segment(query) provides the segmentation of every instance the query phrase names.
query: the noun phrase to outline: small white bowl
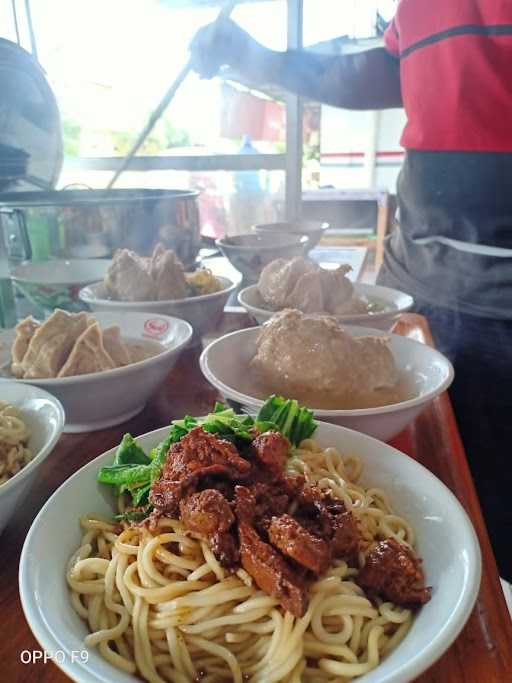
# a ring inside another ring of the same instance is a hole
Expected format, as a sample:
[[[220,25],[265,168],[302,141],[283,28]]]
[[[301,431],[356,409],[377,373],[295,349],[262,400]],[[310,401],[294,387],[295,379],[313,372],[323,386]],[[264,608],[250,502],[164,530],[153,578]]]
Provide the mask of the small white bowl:
[[[398,335],[384,333],[378,330],[359,327],[344,327],[354,337],[372,335],[383,336],[389,339],[389,347],[394,357],[399,373],[416,396],[398,403],[380,407],[348,410],[326,410],[309,406],[317,419],[351,428],[387,442],[402,431],[436,397],[448,388],[453,381],[454,371],[448,359],[431,347]],[[256,353],[256,341],[261,329],[256,327],[230,333],[210,343],[201,354],[200,367],[207,380],[226,398],[237,402],[248,412],[256,412],[264,401],[251,394],[253,384],[248,371],[250,361]]]
[[[11,271],[11,277],[23,294],[36,305],[47,311],[52,311],[57,307],[72,312],[80,311],[86,308],[79,300],[78,293],[83,286],[102,279],[105,275],[111,263],[110,259],[81,259],[61,260],[57,259],[45,261],[28,261],[17,266]]]
[[[118,324],[124,339],[136,342],[152,341],[161,344],[164,350],[154,357],[126,366],[102,372],[54,379],[11,380],[20,384],[32,384],[47,390],[61,401],[66,411],[66,423],[64,431],[70,433],[98,430],[124,422],[140,412],[156,389],[166,380],[180,353],[192,337],[192,328],[188,322],[168,316],[129,312],[131,313],[96,313],[94,317],[103,328]],[[13,330],[0,332],[0,366],[7,366],[10,359],[10,348],[15,335]]]
[[[406,517],[416,531],[419,555],[423,558],[427,584],[433,586],[432,599],[418,611],[409,632],[400,645],[372,672],[358,679],[362,683],[405,683],[415,679],[439,659],[457,637],[470,615],[478,594],[481,572],[481,555],[476,534],[462,506],[447,487],[418,462],[393,448],[361,434],[321,422],[315,437],[323,447],[334,446],[343,453],[355,454],[361,458],[364,468],[362,483],[383,488],[389,496],[397,513]],[[19,583],[21,600],[25,616],[34,635],[46,652],[67,654],[58,660],[59,666],[75,683],[135,683],[139,679],[120,671],[103,659],[96,648],[86,650],[83,641],[88,632],[87,626],[71,607],[65,576],[67,563],[81,543],[79,517],[93,513],[109,517],[117,512],[110,489],[97,483],[96,476],[99,468],[112,462],[115,452],[113,448],[89,463],[64,483],[44,505],[27,535],[20,560]],[[168,427],[136,438],[146,453],[168,434]]]
[[[8,380],[0,380],[0,400],[5,401],[19,409],[22,413],[22,417],[30,431],[28,446],[32,453],[32,458],[28,464],[6,482],[0,485],[0,533],[4,529],[15,510],[18,503],[24,499],[34,481],[37,469],[51,452],[58,440],[63,430],[65,419],[64,409],[57,399],[45,391],[37,387]]]
[[[309,241],[307,235],[281,234],[253,233],[217,239],[215,244],[236,269],[244,275],[244,281],[248,283],[257,282],[264,267],[272,261],[278,258],[290,259],[299,256],[303,256]]]
[[[343,324],[360,325],[387,331],[391,330],[395,322],[401,314],[410,310],[414,304],[414,299],[409,295],[397,290],[381,286],[361,283],[354,283],[354,291],[356,296],[364,298],[370,302],[374,301],[382,304],[383,309],[374,313],[350,314],[335,317]],[[252,285],[241,290],[238,295],[238,301],[243,308],[261,324],[272,317],[276,311],[267,308],[265,303],[261,296],[257,285]]]
[[[319,243],[326,230],[330,227],[330,223],[318,221],[299,221],[295,223],[285,222],[268,223],[266,224],[260,224],[253,226],[253,230],[257,233],[264,234],[286,234],[305,235],[309,238],[305,250],[305,254],[312,249]]]
[[[237,285],[228,278],[217,276],[222,286],[222,290],[214,293],[175,300],[130,302],[109,299],[108,295],[102,282],[97,282],[82,289],[79,293],[79,298],[94,312],[132,312],[136,311],[148,313],[169,315],[183,319],[190,323],[196,336],[202,336],[215,327],[219,321],[229,298]]]

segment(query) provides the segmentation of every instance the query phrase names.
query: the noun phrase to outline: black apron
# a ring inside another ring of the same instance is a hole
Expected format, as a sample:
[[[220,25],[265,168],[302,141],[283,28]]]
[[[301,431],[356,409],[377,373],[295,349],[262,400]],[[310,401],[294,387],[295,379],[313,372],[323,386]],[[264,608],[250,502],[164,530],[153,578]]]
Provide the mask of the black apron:
[[[383,269],[379,276],[379,283],[405,290],[420,301],[474,315],[497,319],[512,319],[512,157],[511,153],[424,152],[408,151],[398,182],[399,228],[387,239]],[[491,255],[470,253],[438,241],[420,242],[435,237],[511,250],[511,255]]]

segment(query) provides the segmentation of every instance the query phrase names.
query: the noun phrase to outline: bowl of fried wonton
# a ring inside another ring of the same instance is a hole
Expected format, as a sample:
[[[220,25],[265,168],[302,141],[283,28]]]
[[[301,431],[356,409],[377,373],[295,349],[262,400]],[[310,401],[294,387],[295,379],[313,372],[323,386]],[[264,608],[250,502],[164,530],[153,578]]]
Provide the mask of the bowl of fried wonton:
[[[0,376],[40,387],[58,398],[64,407],[66,415],[65,432],[80,432],[98,430],[123,422],[140,412],[156,389],[166,380],[180,353],[192,336],[192,328],[187,321],[159,314],[133,313],[95,313],[94,318],[84,312],[73,314],[58,309],[49,319],[41,323],[30,318],[20,322],[15,329],[0,331]]]

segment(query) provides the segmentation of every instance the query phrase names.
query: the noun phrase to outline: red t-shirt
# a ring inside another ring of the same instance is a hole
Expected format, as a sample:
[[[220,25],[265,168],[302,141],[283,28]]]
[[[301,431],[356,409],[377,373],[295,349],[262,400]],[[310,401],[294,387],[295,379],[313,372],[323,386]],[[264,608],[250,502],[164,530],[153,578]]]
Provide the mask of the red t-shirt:
[[[401,0],[394,19],[385,33],[385,46],[390,53],[400,59],[400,66],[403,102],[408,119],[401,141],[404,148],[429,151],[463,151],[512,152],[512,0]]]

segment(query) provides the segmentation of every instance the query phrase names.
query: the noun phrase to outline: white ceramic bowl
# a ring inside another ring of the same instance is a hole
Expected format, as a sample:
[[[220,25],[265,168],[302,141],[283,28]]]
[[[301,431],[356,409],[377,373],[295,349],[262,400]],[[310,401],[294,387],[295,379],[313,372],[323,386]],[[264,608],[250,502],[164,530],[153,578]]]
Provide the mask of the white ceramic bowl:
[[[224,308],[231,294],[235,289],[237,285],[227,278],[218,276],[217,278],[222,286],[222,290],[218,292],[176,300],[129,302],[109,299],[102,281],[83,288],[79,294],[79,298],[94,312],[101,311],[116,312],[137,311],[155,314],[171,315],[185,320],[191,324],[196,336],[202,336],[215,327],[223,314]]]
[[[52,311],[57,307],[68,311],[75,312],[86,308],[80,301],[78,296],[80,289],[85,285],[103,279],[111,263],[110,259],[84,259],[58,260],[28,261],[15,267],[11,272],[11,277],[23,294],[37,306],[41,307],[46,311]]]
[[[414,299],[409,295],[397,290],[381,286],[361,283],[354,283],[355,295],[362,297],[371,302],[375,301],[382,305],[382,310],[374,313],[350,314],[336,317],[342,324],[360,325],[382,330],[389,331],[397,319],[401,314],[410,310],[414,303]],[[251,285],[241,290],[238,295],[238,301],[260,325],[273,316],[275,311],[268,309],[259,292],[257,285]]]
[[[129,312],[131,313],[98,313],[94,316],[102,328],[116,324],[120,327],[122,337],[134,342],[154,341],[162,345],[164,350],[154,357],[123,367],[98,373],[53,379],[12,380],[23,385],[30,383],[45,389],[61,401],[66,412],[65,432],[82,432],[102,429],[126,421],[141,411],[151,396],[166,379],[181,351],[192,337],[192,328],[188,322],[168,316]],[[14,337],[14,330],[0,332],[0,366],[9,363],[11,343]]]
[[[6,482],[0,485],[0,532],[4,529],[15,510],[18,503],[22,502],[34,481],[37,469],[51,452],[59,438],[64,426],[65,419],[64,410],[60,402],[54,397],[45,391],[37,387],[8,380],[0,380],[0,399],[7,402],[21,410],[23,414],[23,419],[30,431],[28,446],[32,453],[32,460],[15,475]]]
[[[253,233],[218,239],[214,242],[224,255],[243,276],[246,283],[257,282],[264,267],[272,261],[278,258],[290,259],[299,256],[303,256],[309,241],[305,235]]]
[[[462,507],[448,488],[426,469],[411,458],[390,447],[364,435],[332,425],[321,423],[315,436],[324,447],[335,446],[342,452],[357,454],[364,463],[363,483],[384,488],[398,513],[406,517],[417,533],[419,555],[423,557],[427,584],[433,586],[432,600],[420,609],[406,638],[374,671],[358,679],[362,683],[403,683],[415,679],[443,654],[461,631],[471,612],[478,593],[481,569],[480,551],[474,530]],[[76,683],[134,683],[137,679],[114,668],[101,657],[97,649],[87,650],[88,658],[77,655],[72,659],[70,654],[83,652],[87,627],[71,607],[65,576],[67,561],[80,544],[79,517],[94,512],[108,517],[114,513],[114,502],[109,491],[95,481],[98,468],[113,461],[114,448],[81,469],[58,489],[41,510],[28,533],[21,556],[19,579],[21,600],[26,618],[41,647],[50,654],[60,651],[66,654],[57,661],[66,674]],[[168,427],[137,438],[146,452],[167,435]]]
[[[253,229],[256,233],[265,234],[286,234],[305,235],[309,238],[305,250],[305,254],[312,249],[319,243],[326,230],[330,227],[330,223],[318,221],[300,221],[296,223],[281,222],[253,225]]]
[[[441,354],[431,347],[398,335],[389,335],[377,330],[359,327],[345,327],[346,331],[354,336],[375,335],[387,337],[399,372],[415,397],[398,403],[374,408],[347,410],[331,410],[311,408],[317,419],[351,428],[387,442],[399,433],[436,397],[449,387],[453,379],[454,373],[451,363]],[[249,412],[256,412],[264,402],[250,393],[253,385],[248,369],[249,363],[256,353],[256,341],[261,329],[256,327],[227,334],[207,345],[200,358],[201,370],[210,383],[214,385],[225,398],[235,401]]]

